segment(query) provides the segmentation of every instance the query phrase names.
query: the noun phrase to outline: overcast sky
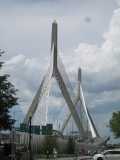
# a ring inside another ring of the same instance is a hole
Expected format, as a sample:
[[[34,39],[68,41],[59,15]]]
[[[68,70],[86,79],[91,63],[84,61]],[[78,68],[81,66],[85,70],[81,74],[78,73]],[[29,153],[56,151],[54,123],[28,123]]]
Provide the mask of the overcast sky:
[[[82,81],[86,102],[100,132],[104,136],[110,134],[109,130],[106,126],[112,114],[112,112],[120,109],[120,73],[119,65],[120,61],[120,11],[119,7],[120,1],[110,0],[19,0],[0,0],[0,48],[6,51],[6,54],[2,57],[6,62],[3,72],[9,73],[11,76],[11,80],[19,90],[20,106],[23,112],[26,113],[34,95],[49,64],[50,60],[50,56],[51,24],[54,19],[56,19],[58,23],[59,33],[59,52],[65,67],[70,77],[77,76],[77,71],[78,67],[81,67],[83,71],[83,77]]]

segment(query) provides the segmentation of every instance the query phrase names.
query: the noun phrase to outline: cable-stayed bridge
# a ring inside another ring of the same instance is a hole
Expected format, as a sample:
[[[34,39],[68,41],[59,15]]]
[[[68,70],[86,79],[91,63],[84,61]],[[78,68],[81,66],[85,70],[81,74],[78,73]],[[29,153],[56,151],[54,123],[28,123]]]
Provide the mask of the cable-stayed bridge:
[[[49,108],[47,103],[46,102],[46,97],[49,97],[51,88],[52,88],[52,80],[55,79],[59,88],[59,89],[69,111],[69,113],[64,117],[62,118],[64,119],[61,127],[57,131],[53,129],[52,133],[56,134],[60,135],[64,135],[65,130],[67,127],[71,119],[73,120],[78,132],[78,134],[80,138],[84,143],[87,139],[87,144],[89,141],[89,146],[91,143],[91,139],[92,141],[95,145],[103,144],[105,141],[101,139],[99,134],[96,128],[92,118],[86,105],[84,96],[83,92],[81,79],[82,79],[81,73],[81,69],[79,67],[78,71],[77,90],[76,94],[74,93],[74,89],[71,84],[66,72],[64,66],[58,53],[59,53],[58,48],[58,26],[56,21],[55,20],[52,24],[51,48],[50,63],[50,65],[47,72],[43,78],[43,79],[36,93],[30,106],[23,122],[24,125],[28,126],[29,125],[29,121],[31,118],[34,124],[34,122],[36,117],[37,117],[38,123],[36,127],[38,130],[38,135],[36,136],[33,133],[33,137],[34,143],[38,144],[38,143],[43,141],[42,133],[41,135],[39,135],[41,126],[43,126],[47,125],[48,121],[48,112]],[[23,133],[19,134],[21,135],[21,143],[24,142],[28,143],[29,139],[28,137],[28,133],[21,132]],[[35,136],[36,138],[38,140],[35,140]]]
[[[47,123],[47,114],[48,108],[44,100],[44,103],[42,103],[44,98],[45,97],[49,96],[50,89],[51,87],[51,83],[53,78],[56,79],[56,80],[61,91],[63,97],[69,109],[70,113],[70,114],[66,120],[63,124],[61,131],[63,132],[69,121],[70,117],[72,117],[80,133],[81,137],[83,137],[84,139],[85,133],[81,118],[76,108],[76,104],[79,108],[83,108],[85,113],[86,113],[87,120],[89,125],[92,136],[94,137],[98,136],[98,134],[92,121],[91,117],[87,108],[85,104],[82,88],[81,83],[81,71],[79,68],[78,75],[78,82],[79,86],[78,87],[78,91],[77,95],[74,94],[72,86],[66,73],[63,65],[58,54],[58,37],[57,32],[58,26],[57,28],[57,23],[56,21],[52,23],[52,28],[51,47],[51,61],[50,66],[47,73],[44,77],[40,86],[32,102],[31,106],[30,106],[23,123],[26,124],[28,124],[29,120],[30,117],[34,118],[35,113],[37,110],[39,105],[40,118],[39,116],[40,120],[39,123],[43,124]],[[77,105],[78,101],[80,101],[79,106]]]

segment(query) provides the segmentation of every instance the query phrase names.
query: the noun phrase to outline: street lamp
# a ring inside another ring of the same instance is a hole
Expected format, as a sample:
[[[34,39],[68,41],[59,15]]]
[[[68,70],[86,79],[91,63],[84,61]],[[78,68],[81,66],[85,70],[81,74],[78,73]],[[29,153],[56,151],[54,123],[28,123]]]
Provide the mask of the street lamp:
[[[29,153],[29,159],[32,160],[32,151],[31,146],[32,134],[31,135],[32,131],[31,133],[32,129],[32,124],[31,126],[32,120],[32,116],[30,114],[29,119],[29,147],[28,145]]]

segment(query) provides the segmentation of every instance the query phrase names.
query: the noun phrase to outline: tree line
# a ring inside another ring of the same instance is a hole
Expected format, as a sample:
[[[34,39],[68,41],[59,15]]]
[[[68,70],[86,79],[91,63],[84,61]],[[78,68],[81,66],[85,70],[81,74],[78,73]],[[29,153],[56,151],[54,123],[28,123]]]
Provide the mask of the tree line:
[[[17,94],[17,88],[16,90],[14,86],[9,80],[10,75],[6,74],[2,75],[0,73],[0,130],[4,130],[11,129],[11,128],[15,121],[11,116],[10,111],[11,108],[18,104],[18,98],[16,92]],[[0,69],[1,71],[4,64],[4,62],[0,61]],[[1,49],[0,52],[0,58],[4,53]]]

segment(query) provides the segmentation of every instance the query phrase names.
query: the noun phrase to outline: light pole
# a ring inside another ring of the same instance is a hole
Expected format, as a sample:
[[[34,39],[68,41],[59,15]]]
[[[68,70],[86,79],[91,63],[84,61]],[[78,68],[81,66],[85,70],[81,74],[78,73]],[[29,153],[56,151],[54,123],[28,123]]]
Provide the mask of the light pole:
[[[29,160],[32,160],[32,154],[31,145],[32,135],[31,130],[32,132],[31,128],[32,130],[31,120],[32,122],[32,116],[30,116],[29,119],[29,148],[28,146],[29,152]]]
[[[16,139],[16,133],[15,128],[16,127],[12,126],[11,135],[11,160],[16,160],[16,152],[15,154],[16,150],[16,141],[15,143]]]

